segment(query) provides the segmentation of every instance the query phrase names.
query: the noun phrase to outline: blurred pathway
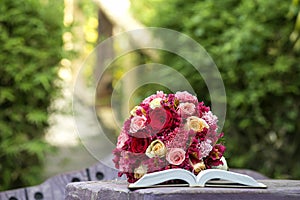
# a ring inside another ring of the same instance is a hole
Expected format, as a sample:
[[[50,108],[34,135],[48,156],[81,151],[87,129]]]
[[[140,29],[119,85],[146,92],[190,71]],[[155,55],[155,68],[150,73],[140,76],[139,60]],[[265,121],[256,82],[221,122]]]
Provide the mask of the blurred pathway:
[[[90,106],[82,104],[80,109],[82,114],[80,120],[83,121],[84,130],[86,130],[84,134],[78,135],[74,117],[72,111],[72,99],[73,97],[71,84],[66,84],[66,85],[63,91],[63,98],[56,101],[54,105],[63,110],[63,113],[53,115],[51,118],[52,125],[49,130],[46,136],[46,140],[57,148],[57,153],[46,155],[45,178],[48,178],[57,174],[86,168],[98,162],[85,147],[82,142],[83,139],[86,145],[95,152],[104,153],[109,153],[110,149],[107,146],[107,140],[104,140],[98,132],[97,124],[93,124],[91,119],[94,115],[93,110]],[[109,116],[109,112],[103,112],[103,114],[107,113]]]

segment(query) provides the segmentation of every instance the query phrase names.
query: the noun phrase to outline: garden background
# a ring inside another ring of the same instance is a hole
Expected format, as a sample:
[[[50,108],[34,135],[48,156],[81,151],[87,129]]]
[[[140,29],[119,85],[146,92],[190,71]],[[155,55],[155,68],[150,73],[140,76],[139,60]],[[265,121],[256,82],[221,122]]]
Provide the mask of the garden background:
[[[281,178],[300,179],[298,152],[300,151],[300,58],[300,0],[274,0],[270,1],[260,0],[200,0],[185,1],[181,0],[131,0],[128,9],[133,17],[147,27],[160,27],[169,28],[188,35],[204,47],[218,67],[224,81],[227,97],[227,113],[224,129],[227,160],[231,168],[246,168],[258,171],[272,178]],[[84,162],[80,161],[88,154],[80,142],[72,140],[76,131],[60,128],[59,123],[67,124],[72,116],[72,86],[83,61],[104,38],[97,35],[98,29],[102,22],[98,20],[98,7],[96,1],[82,0],[49,1],[43,0],[12,1],[2,0],[0,4],[0,166],[0,190],[4,190],[38,184],[54,174],[89,166],[92,162],[98,162],[92,158]],[[199,98],[210,104],[209,95],[205,84],[186,61],[170,53],[158,52],[160,63],[170,66],[182,73],[190,82]],[[138,51],[116,61],[107,72],[108,88],[103,99],[109,99],[116,82],[131,66],[151,62],[151,57],[144,53]],[[136,92],[134,101],[141,99],[159,89],[168,90],[158,85],[146,85]],[[59,126],[61,138],[53,137],[53,128]],[[108,133],[117,138],[118,130],[111,128]],[[114,7],[121,6],[121,1],[113,0]],[[113,32],[123,32],[122,27],[115,27]],[[101,107],[109,107],[109,101],[103,101]],[[88,98],[82,92],[82,99]],[[58,166],[56,158],[61,158]],[[59,120],[53,116],[64,117]],[[75,152],[78,156],[70,156]],[[92,70],[86,76],[91,76]],[[97,146],[97,140],[92,144]],[[99,111],[99,118],[103,117]]]

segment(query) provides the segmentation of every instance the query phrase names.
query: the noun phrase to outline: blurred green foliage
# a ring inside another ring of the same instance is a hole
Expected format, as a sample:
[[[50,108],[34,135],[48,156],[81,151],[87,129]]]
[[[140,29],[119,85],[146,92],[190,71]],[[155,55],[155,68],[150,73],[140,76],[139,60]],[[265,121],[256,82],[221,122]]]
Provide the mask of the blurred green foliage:
[[[300,149],[300,56],[300,46],[299,31],[300,17],[299,12],[300,8],[299,1],[265,0],[204,0],[200,1],[196,0],[187,1],[183,0],[131,0],[133,13],[141,21],[148,26],[163,27],[173,29],[186,34],[193,38],[207,50],[219,68],[226,88],[227,98],[227,113],[225,125],[223,130],[226,137],[227,157],[230,167],[249,168],[259,171],[271,177],[280,178],[300,178],[300,162],[298,153]],[[164,64],[174,67],[187,77],[192,84],[197,94],[202,94],[205,89],[205,84],[191,71],[192,67],[186,67],[184,62],[172,54],[164,53],[162,59]],[[200,97],[208,103],[209,94],[205,93],[204,97]]]
[[[44,140],[44,134],[48,124],[49,114],[55,110],[51,108],[51,102],[59,93],[58,74],[58,64],[62,56],[63,5],[63,1],[21,0],[17,1],[1,0],[0,5],[0,105],[0,190],[4,190],[24,186],[36,184],[41,181],[44,157],[44,153],[50,150],[49,146]]]

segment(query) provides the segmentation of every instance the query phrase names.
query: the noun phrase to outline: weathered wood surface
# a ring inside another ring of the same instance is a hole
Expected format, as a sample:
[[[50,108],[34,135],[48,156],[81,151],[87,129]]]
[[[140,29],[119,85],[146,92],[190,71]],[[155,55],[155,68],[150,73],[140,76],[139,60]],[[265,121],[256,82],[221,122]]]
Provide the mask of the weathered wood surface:
[[[104,165],[99,162],[93,166],[82,170],[78,171],[71,172],[55,176],[47,180],[40,185],[24,188],[0,192],[0,200],[59,200],[64,198],[65,194],[65,188],[67,184],[72,182],[87,181],[111,180],[118,178],[117,171],[108,167]]]
[[[191,200],[202,199],[206,200],[217,199],[227,200],[244,199],[261,199],[265,200],[300,199],[300,181],[286,180],[261,180],[260,181],[268,186],[267,189],[233,188],[202,188],[180,187],[172,187],[152,188],[142,189],[131,191],[127,189],[127,183],[124,181],[97,181],[72,183],[67,185],[66,190],[66,195],[65,200],[82,200],[87,199],[100,200],[104,200],[108,199],[113,200],[127,199],[134,200],[142,199],[153,200],[157,200],[161,199],[166,200],[178,200],[187,199]]]
[[[47,180],[43,183],[39,185],[31,187],[23,188],[12,190],[0,192],[0,200],[58,200],[62,199],[66,196],[70,199],[78,199],[76,196],[77,189],[74,188],[78,186],[74,182],[80,182],[80,184],[88,184],[92,183],[95,185],[94,189],[99,189],[102,184],[106,187],[108,182],[98,182],[101,181],[120,180],[125,179],[117,177],[117,171],[99,162],[91,167],[78,171],[71,172],[55,176]],[[259,173],[251,170],[237,169],[230,170],[233,171],[249,175],[256,179],[268,179],[268,178]],[[67,192],[65,195],[65,188],[68,183],[74,183],[75,185],[71,184],[68,187]],[[96,182],[87,182],[89,181],[98,181]],[[79,199],[83,200],[85,199],[80,197]],[[121,186],[126,188],[125,185]],[[108,198],[102,198],[105,199],[110,199]],[[90,198],[86,198],[89,200]],[[97,190],[93,191],[96,192]]]

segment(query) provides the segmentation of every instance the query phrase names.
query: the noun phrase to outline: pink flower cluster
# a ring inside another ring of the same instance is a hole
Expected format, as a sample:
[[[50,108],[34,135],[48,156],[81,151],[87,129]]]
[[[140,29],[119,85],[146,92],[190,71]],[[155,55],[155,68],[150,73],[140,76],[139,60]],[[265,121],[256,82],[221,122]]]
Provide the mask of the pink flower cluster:
[[[144,174],[174,168],[183,168],[197,174],[201,171],[222,164],[221,159],[225,151],[225,146],[216,142],[224,135],[218,133],[217,118],[203,102],[198,102],[198,98],[185,91],[167,95],[160,91],[144,99],[140,104],[132,109],[130,113],[130,117],[125,121],[121,132],[118,138],[117,147],[113,150],[115,167],[119,169],[119,176],[125,174],[129,183],[134,182],[141,178]]]

